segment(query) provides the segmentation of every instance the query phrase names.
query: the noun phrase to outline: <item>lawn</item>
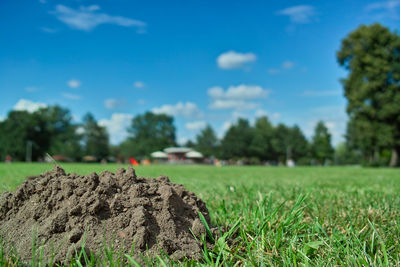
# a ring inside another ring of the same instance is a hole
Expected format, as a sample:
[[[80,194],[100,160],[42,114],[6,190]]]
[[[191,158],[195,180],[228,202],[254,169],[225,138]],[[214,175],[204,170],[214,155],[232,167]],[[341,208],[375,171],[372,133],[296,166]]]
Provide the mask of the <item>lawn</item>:
[[[156,177],[162,174],[169,176],[173,182],[185,184],[186,188],[194,192],[206,202],[212,218],[213,223],[228,229],[236,225],[231,235],[225,240],[219,238],[213,251],[204,251],[204,259],[200,262],[186,262],[174,264],[193,265],[197,264],[214,265],[252,265],[256,266],[291,265],[400,265],[400,169],[372,169],[352,167],[298,167],[294,168],[274,167],[251,167],[175,166],[138,166],[135,171],[139,176]],[[0,164],[0,191],[13,190],[29,175],[37,174],[52,168],[52,164],[16,164]],[[62,164],[66,171],[85,174],[106,169],[113,171],[122,166],[114,164],[103,165],[97,164]],[[173,263],[161,258],[153,262],[155,266],[166,263],[168,265]],[[5,262],[6,255],[0,255],[0,264]],[[111,266],[118,261],[105,263]]]

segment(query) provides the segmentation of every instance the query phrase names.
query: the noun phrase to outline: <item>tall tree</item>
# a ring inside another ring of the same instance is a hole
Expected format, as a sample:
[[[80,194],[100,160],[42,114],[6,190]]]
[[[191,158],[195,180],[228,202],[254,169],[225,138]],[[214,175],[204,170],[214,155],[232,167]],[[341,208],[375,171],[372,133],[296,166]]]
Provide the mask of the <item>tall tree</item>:
[[[224,159],[239,158],[249,157],[252,156],[249,148],[251,144],[253,137],[253,130],[248,121],[248,120],[240,118],[237,123],[231,126],[226,133],[221,143],[221,155]]]
[[[109,141],[108,134],[105,127],[100,126],[97,122],[94,117],[91,113],[87,113],[83,119],[83,126],[84,130],[83,137],[84,147],[84,151],[86,155],[94,156],[98,159],[106,158],[109,154]]]
[[[159,150],[161,150],[167,147],[176,145],[175,128],[172,117],[165,114],[155,114],[151,112],[146,112],[145,114],[139,115],[132,119],[132,124],[128,131],[130,135],[128,139],[121,144],[122,153],[126,156],[134,156],[138,158],[148,157],[150,153]]]
[[[391,166],[397,165],[400,151],[400,104],[400,62],[400,36],[379,24],[374,24],[369,26],[363,25],[348,35],[342,42],[341,47],[337,54],[338,63],[349,72],[348,77],[342,80],[345,91],[345,95],[348,100],[347,111],[351,120],[358,121],[363,121],[364,125],[371,123],[368,127],[379,131],[379,127],[383,126],[388,134],[387,138],[392,151]],[[381,138],[377,135],[369,135],[371,139],[368,143],[372,143],[375,147],[367,149],[370,151],[376,149],[376,145],[374,140]]]
[[[207,125],[196,137],[196,143],[195,148],[202,153],[205,157],[216,156],[217,151],[218,139],[213,129],[210,125]]]
[[[0,155],[2,161],[8,154],[15,160],[21,161],[25,159],[26,152],[26,148],[28,143],[33,146],[32,153],[32,159],[34,160],[42,156],[43,152],[43,145],[33,141],[37,141],[42,138],[39,137],[41,130],[39,127],[35,127],[36,125],[34,118],[32,114],[25,111],[10,111],[7,117],[4,121],[0,122]]]
[[[36,121],[40,123],[46,133],[45,137],[43,138],[49,141],[48,150],[46,151],[53,155],[59,154],[67,157],[73,160],[79,160],[82,156],[82,148],[80,144],[82,136],[77,133],[77,125],[72,124],[72,117],[68,109],[57,106],[49,106],[49,107],[41,109],[33,114],[37,117]]]
[[[316,126],[314,132],[315,130],[314,135],[312,139],[312,148],[313,156],[320,164],[324,164],[327,160],[332,160],[334,151],[332,146],[331,143],[331,135],[328,130],[328,129],[322,121],[319,121]]]
[[[271,140],[273,158],[279,162],[284,163],[286,160],[291,159],[297,161],[301,160],[303,163],[309,152],[309,145],[307,140],[302,132],[298,126],[289,127],[283,124],[279,124],[274,130],[274,133]]]
[[[254,131],[254,135],[250,146],[251,154],[261,160],[273,160],[275,155],[274,154],[272,142],[274,133],[274,128],[266,116],[264,116],[257,119],[255,124]]]
[[[80,137],[76,133],[76,125],[72,125],[72,118],[68,109],[57,106],[51,106],[37,110],[32,113],[25,111],[11,111],[6,119],[0,123],[0,157],[3,159],[6,155],[10,155],[16,160],[24,160],[27,153],[27,149],[31,151],[31,159],[36,160],[44,157],[46,152],[53,155],[60,154],[68,157],[72,159],[79,159],[80,155]]]

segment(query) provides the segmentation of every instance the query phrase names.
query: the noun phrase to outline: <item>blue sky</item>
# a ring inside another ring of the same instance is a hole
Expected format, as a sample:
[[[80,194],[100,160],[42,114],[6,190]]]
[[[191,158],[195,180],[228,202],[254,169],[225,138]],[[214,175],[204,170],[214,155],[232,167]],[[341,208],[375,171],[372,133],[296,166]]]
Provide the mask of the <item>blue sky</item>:
[[[139,1],[117,0],[110,1],[68,0],[13,1],[3,0],[0,4],[0,120],[12,109],[33,111],[42,106],[58,104],[70,109],[77,123],[87,111],[92,112],[100,123],[108,128],[112,143],[116,144],[126,137],[126,129],[132,117],[148,110],[174,115],[177,128],[177,138],[180,143],[193,138],[207,122],[211,124],[219,136],[239,117],[246,117],[252,122],[259,116],[266,115],[275,123],[282,122],[289,125],[298,124],[307,136],[311,137],[315,123],[322,118],[332,132],[335,145],[343,139],[347,117],[345,111],[346,103],[339,80],[347,74],[338,65],[335,58],[341,39],[361,24],[379,22],[397,31],[400,20],[400,0],[368,1],[355,0],[321,1],[183,1]]]

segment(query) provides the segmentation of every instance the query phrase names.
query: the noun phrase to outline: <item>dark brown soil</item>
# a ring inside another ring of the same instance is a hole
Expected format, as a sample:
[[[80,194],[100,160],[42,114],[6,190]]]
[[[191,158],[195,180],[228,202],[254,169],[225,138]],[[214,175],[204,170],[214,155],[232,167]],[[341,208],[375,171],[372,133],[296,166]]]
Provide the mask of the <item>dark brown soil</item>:
[[[99,176],[95,173],[85,176],[72,173],[67,175],[60,166],[55,166],[53,170],[34,177],[30,177],[12,193],[6,192],[0,195],[0,233],[9,245],[13,246],[24,261],[29,261],[32,257],[32,245],[33,235],[38,238],[38,250],[43,250],[45,259],[49,259],[53,253],[57,262],[66,262],[83,243],[88,251],[100,256],[104,251],[104,243],[116,250],[130,251],[132,243],[136,244],[134,255],[147,251],[151,254],[159,254],[161,249],[177,260],[185,257],[199,259],[202,245],[193,235],[199,236],[205,233],[205,228],[199,219],[198,212],[202,213],[210,224],[208,211],[204,202],[196,197],[194,193],[185,190],[184,186],[171,183],[166,175],[155,179],[138,178],[133,168],[117,170],[115,174],[104,170]]]

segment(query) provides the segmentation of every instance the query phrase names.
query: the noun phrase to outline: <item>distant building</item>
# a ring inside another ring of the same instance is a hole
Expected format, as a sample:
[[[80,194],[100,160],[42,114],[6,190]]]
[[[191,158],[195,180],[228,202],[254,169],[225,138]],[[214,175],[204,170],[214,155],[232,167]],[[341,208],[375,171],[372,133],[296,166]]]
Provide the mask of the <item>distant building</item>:
[[[199,163],[203,162],[204,157],[203,156],[200,152],[196,151],[191,148],[183,147],[169,147],[164,149],[164,151],[156,151],[152,153],[151,152],[151,157],[156,160],[160,162],[177,163]]]

